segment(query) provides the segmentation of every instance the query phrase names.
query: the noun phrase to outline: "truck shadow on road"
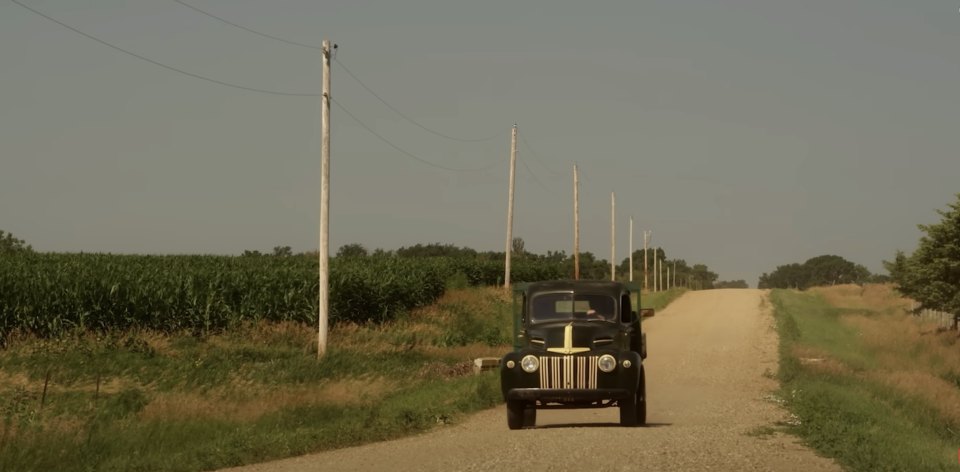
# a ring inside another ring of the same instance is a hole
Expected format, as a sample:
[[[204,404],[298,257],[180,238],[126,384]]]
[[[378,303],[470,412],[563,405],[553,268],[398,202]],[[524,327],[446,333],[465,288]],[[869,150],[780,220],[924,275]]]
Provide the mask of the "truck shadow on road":
[[[604,428],[608,427],[613,428],[622,428],[618,423],[558,423],[554,424],[538,425],[533,428],[528,429],[548,429],[571,428],[585,427],[598,428]],[[653,428],[668,427],[673,425],[673,423],[661,423],[651,422],[641,426],[636,427],[641,429],[646,428]]]

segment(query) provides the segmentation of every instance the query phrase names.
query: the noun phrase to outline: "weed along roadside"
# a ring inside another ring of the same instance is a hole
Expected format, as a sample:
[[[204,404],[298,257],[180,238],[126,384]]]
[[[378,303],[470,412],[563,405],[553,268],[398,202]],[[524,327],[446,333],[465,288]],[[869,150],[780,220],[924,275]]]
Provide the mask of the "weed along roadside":
[[[894,470],[953,470],[957,469],[960,423],[960,352],[955,333],[940,333],[932,326],[918,322],[903,311],[909,302],[897,297],[889,285],[816,287],[807,291],[775,290],[771,293],[780,340],[780,398],[792,413],[792,419],[779,427],[797,435],[820,453],[834,458],[847,469],[859,471]]]
[[[503,355],[509,348],[510,313],[507,299],[496,288],[469,288],[449,291],[432,305],[407,312],[385,324],[340,324],[334,329],[329,353],[319,364],[315,358],[316,333],[311,326],[294,323],[251,323],[217,334],[202,336],[133,331],[44,339],[23,336],[11,339],[0,357],[0,471],[89,470],[117,470],[193,471],[221,468],[399,437],[454,422],[465,414],[501,403],[498,377],[493,372],[473,373],[473,358]]]

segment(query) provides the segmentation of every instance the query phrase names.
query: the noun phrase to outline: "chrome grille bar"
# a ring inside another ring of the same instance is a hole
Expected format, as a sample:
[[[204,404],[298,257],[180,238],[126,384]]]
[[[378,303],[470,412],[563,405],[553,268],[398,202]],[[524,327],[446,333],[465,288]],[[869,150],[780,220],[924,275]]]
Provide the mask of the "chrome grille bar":
[[[597,389],[598,356],[540,356],[539,387],[546,389]]]

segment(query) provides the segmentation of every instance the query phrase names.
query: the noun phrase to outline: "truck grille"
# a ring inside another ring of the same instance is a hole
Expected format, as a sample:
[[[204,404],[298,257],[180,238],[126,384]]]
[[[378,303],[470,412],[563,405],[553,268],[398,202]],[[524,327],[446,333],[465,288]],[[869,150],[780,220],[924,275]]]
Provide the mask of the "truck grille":
[[[597,389],[598,356],[539,356],[540,365],[539,376],[540,388],[549,389]]]

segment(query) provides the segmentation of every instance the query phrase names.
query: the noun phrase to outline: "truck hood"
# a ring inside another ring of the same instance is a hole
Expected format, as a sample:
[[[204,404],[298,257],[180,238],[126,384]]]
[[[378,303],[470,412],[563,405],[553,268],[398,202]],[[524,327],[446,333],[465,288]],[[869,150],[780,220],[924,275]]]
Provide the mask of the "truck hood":
[[[541,348],[547,351],[562,354],[574,354],[602,348],[616,348],[624,328],[620,324],[606,321],[565,321],[538,324],[528,327],[527,332],[531,348]]]

